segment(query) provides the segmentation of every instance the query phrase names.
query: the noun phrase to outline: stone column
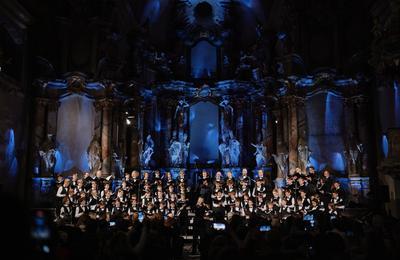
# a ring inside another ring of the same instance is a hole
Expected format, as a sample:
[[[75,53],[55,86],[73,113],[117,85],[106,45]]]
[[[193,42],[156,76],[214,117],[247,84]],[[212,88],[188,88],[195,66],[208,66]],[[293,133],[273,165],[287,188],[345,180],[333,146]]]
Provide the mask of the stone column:
[[[267,120],[266,124],[265,141],[267,149],[267,160],[269,160],[271,159],[271,154],[275,153],[274,148],[274,131],[275,121],[273,118],[273,113],[270,109],[266,108],[268,110],[264,113],[266,113],[266,120]],[[269,162],[270,163],[272,161],[269,161]]]
[[[351,98],[347,98],[345,99],[344,100],[344,122],[345,138],[345,142],[346,146],[349,146],[356,136],[356,131],[355,126],[356,122],[355,121],[355,117],[354,100]]]
[[[289,170],[291,170],[298,166],[298,154],[297,149],[299,136],[298,129],[298,124],[297,105],[298,97],[294,96],[287,96],[289,97],[285,97],[285,102],[287,106],[288,110],[288,139],[289,161]]]
[[[32,131],[33,145],[32,153],[30,162],[31,162],[30,166],[33,166],[33,170],[34,174],[39,174],[40,168],[40,160],[38,157],[38,150],[45,137],[45,132],[46,132],[45,128],[46,122],[46,107],[48,103],[48,100],[43,98],[36,98],[35,101],[35,105],[34,126],[34,131]]]
[[[308,129],[307,118],[307,114],[305,110],[305,99],[303,98],[298,97],[296,101],[297,119],[298,138],[298,142],[297,145],[301,144],[303,145],[307,145],[308,147]],[[303,172],[306,172],[307,164],[302,162],[301,160],[298,160],[298,167],[300,167]]]
[[[369,139],[369,135],[368,130],[370,126],[368,122],[367,106],[368,102],[367,98],[363,96],[359,96],[354,100],[356,112],[357,138],[363,146],[362,151],[359,157],[357,164],[357,174],[365,176],[368,175],[368,151],[370,148]]]
[[[164,137],[164,150],[166,166],[170,166],[170,157],[169,152],[170,142],[172,137],[172,133],[173,127],[172,122],[173,112],[172,114],[173,108],[173,103],[171,100],[167,100],[163,103],[164,115],[164,119],[163,121],[164,125],[164,129],[163,133]]]
[[[275,139],[276,137],[276,151],[272,151],[270,155],[274,154],[278,156],[277,160],[281,160],[282,156],[288,156],[287,137],[287,110],[286,106],[282,106],[283,101],[281,104],[277,106],[271,111],[274,116],[273,124],[274,124],[276,134]],[[278,163],[274,160],[276,164],[276,171],[277,175],[275,180],[283,184],[284,178],[287,173],[280,170]],[[287,165],[287,158],[285,163]]]
[[[102,111],[102,127],[101,136],[102,158],[102,169],[103,175],[107,176],[111,173],[110,169],[111,163],[111,143],[112,121],[112,113],[113,101],[109,99],[106,99],[101,101]]]
[[[49,135],[49,134],[54,135],[56,136],[57,132],[57,125],[58,113],[58,109],[60,105],[60,102],[57,100],[50,100],[48,101],[47,110],[47,123],[46,134]]]
[[[356,148],[357,142],[358,144],[356,127],[355,110],[354,99],[350,98],[346,98],[344,101],[344,132],[345,130],[344,137],[346,157],[346,166],[348,175],[354,177],[358,177],[359,173],[356,167],[352,161],[350,157],[349,151]]]
[[[141,103],[139,100],[135,102],[134,117],[132,120],[132,125],[127,129],[130,133],[131,137],[130,142],[130,152],[128,160],[131,168],[138,168],[140,164],[139,159],[139,151],[140,153],[139,144],[139,140],[141,140],[141,136],[142,136],[140,131],[142,130],[141,125],[142,124],[141,120],[141,111],[143,111],[143,108]]]
[[[137,154],[133,154],[131,150],[131,163],[137,167],[141,166],[141,162],[140,160],[142,151],[144,147],[145,138],[146,138],[145,134],[146,134],[144,129],[146,126],[144,118],[145,112],[146,104],[144,100],[141,100],[139,104],[138,117],[137,138]],[[137,164],[133,164],[136,160]]]
[[[36,150],[39,146],[45,136],[45,131],[44,127],[46,124],[46,107],[48,103],[48,100],[43,98],[36,98],[35,101],[35,106],[34,125],[33,138],[35,149]]]
[[[268,161],[269,157],[270,149],[270,144],[269,139],[270,141],[269,135],[270,133],[268,132],[269,126],[269,117],[267,113],[267,107],[265,103],[260,104],[261,114],[261,136],[262,140],[261,141],[264,146],[265,146],[266,150],[266,151],[263,155],[265,159],[265,168],[270,162]],[[268,176],[270,182],[272,179],[271,172],[268,172],[266,176]]]
[[[389,128],[387,134],[389,146],[388,156],[388,160],[395,162],[400,163],[400,128]]]
[[[284,153],[288,150],[287,149],[284,143],[283,132],[284,134],[283,128],[284,126],[283,125],[282,112],[280,108],[274,108],[276,109],[272,110],[272,114],[273,114],[275,119],[274,123],[276,128],[276,153]]]
[[[244,117],[245,101],[241,99],[238,100],[237,99],[235,105],[236,109],[236,127],[235,125],[236,130],[235,135],[236,139],[240,142],[240,156],[239,165],[243,165],[244,161],[244,157],[243,155],[246,149],[243,148],[245,148],[244,135]]]

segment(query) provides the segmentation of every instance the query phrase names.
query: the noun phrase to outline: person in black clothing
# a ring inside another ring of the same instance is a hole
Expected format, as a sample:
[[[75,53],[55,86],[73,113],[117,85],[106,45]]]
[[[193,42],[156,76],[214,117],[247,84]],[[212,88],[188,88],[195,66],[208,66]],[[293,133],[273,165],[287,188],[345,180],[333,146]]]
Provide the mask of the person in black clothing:
[[[95,177],[94,176],[93,181],[95,181],[97,185],[98,190],[103,190],[104,188],[104,183],[105,179],[102,177],[102,173],[99,169],[99,171],[97,171]]]
[[[323,173],[324,180],[324,184],[322,188],[325,194],[330,194],[331,192],[332,186],[334,182],[335,181],[333,177],[328,170],[325,170]]]
[[[197,254],[198,246],[198,241],[199,237],[202,238],[205,230],[204,228],[205,226],[205,220],[204,218],[209,208],[209,206],[204,202],[204,198],[200,196],[198,199],[194,209],[195,213],[194,221],[193,226],[193,239],[192,250],[192,254]]]
[[[208,179],[203,179],[201,184],[198,186],[197,195],[203,198],[205,203],[207,204],[211,204],[211,199],[212,189],[211,187]]]
[[[84,183],[84,187],[86,191],[91,189],[92,184],[91,183],[93,179],[91,178],[93,177],[91,177],[89,172],[85,172],[83,177]]]

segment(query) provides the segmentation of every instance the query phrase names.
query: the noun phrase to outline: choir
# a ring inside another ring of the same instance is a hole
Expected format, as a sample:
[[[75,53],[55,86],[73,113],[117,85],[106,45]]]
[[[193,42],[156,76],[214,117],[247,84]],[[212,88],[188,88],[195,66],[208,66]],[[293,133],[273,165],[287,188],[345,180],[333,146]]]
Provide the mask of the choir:
[[[219,171],[212,177],[205,169],[198,178],[197,185],[189,185],[184,171],[181,171],[175,180],[168,171],[163,175],[158,171],[154,171],[151,177],[150,172],[145,172],[142,177],[138,171],[125,174],[118,187],[112,189],[112,179],[103,177],[100,170],[92,178],[89,173],[84,173],[81,179],[76,172],[69,178],[57,177],[57,208],[56,206],[57,219],[66,223],[75,223],[84,215],[90,215],[98,219],[103,219],[110,221],[119,217],[130,218],[134,215],[139,213],[148,218],[157,213],[169,217],[180,219],[182,223],[186,222],[189,211],[195,213],[197,209],[201,208],[201,218],[212,220],[216,214],[224,215],[226,219],[235,214],[248,219],[254,214],[267,219],[276,217],[282,220],[293,214],[309,215],[322,214],[327,214],[332,217],[336,217],[345,206],[345,193],[339,182],[326,169],[320,177],[312,166],[306,173],[297,168],[290,172],[286,179],[286,184],[284,188],[277,187],[263,171],[259,170],[254,178],[249,176],[247,169],[243,169],[239,177],[235,179],[232,172],[227,172],[226,176]]]

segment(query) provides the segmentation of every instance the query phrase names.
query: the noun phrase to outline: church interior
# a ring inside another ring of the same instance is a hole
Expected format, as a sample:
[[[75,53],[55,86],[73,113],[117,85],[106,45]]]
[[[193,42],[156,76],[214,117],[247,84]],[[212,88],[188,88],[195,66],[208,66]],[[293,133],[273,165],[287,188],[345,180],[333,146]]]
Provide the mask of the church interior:
[[[4,248],[20,245],[39,259],[145,259],[260,259],[264,257],[279,257],[295,259],[331,259],[342,257],[349,259],[400,259],[400,0],[32,0],[7,0],[0,2],[0,178],[1,207],[6,208],[0,219],[10,237]]]

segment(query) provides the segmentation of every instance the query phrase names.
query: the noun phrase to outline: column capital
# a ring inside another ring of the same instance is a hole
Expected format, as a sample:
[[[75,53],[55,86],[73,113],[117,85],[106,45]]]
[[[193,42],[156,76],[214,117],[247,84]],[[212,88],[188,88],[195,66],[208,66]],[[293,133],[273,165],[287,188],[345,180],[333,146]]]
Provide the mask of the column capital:
[[[35,105],[38,106],[45,106],[49,104],[50,100],[46,98],[38,97],[36,97],[35,100]]]
[[[59,107],[61,103],[59,100],[54,100],[50,99],[46,101],[47,106],[48,104],[49,109],[53,110],[57,110]]]
[[[115,104],[116,103],[115,100],[109,99],[101,99],[103,100],[99,100],[95,102],[94,101],[94,105],[96,109],[96,110],[107,109],[111,109]]]
[[[358,96],[352,98],[355,105],[356,104],[358,106],[364,105],[369,102],[368,98],[366,96],[362,95]]]
[[[305,101],[305,98],[300,96],[294,95],[288,95],[290,96],[285,96],[281,98],[282,103],[289,106],[290,105],[296,105],[296,106],[300,105],[304,105]]]

